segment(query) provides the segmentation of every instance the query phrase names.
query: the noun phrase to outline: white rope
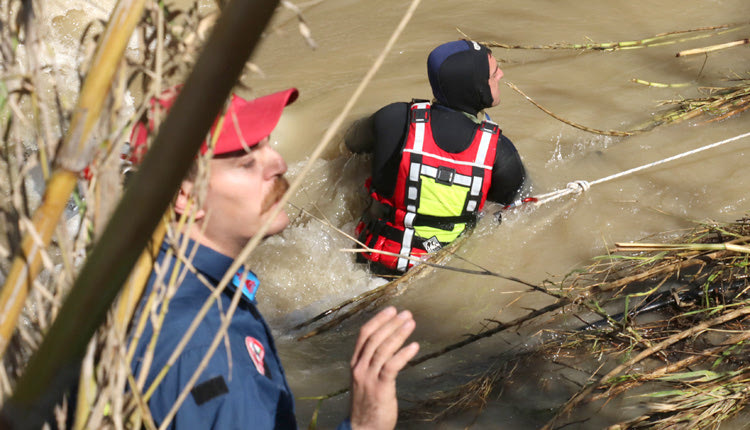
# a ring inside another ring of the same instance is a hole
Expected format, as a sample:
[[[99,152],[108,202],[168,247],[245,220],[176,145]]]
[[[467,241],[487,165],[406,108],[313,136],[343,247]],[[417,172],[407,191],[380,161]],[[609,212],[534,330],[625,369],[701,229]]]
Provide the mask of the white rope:
[[[540,205],[570,194],[580,194],[594,185],[606,182],[643,170],[682,158],[738,140],[750,136],[750,132],[740,135],[689,151],[661,160],[631,169],[590,182],[583,180],[578,180],[567,184],[566,188],[533,197],[537,200],[532,203]]]

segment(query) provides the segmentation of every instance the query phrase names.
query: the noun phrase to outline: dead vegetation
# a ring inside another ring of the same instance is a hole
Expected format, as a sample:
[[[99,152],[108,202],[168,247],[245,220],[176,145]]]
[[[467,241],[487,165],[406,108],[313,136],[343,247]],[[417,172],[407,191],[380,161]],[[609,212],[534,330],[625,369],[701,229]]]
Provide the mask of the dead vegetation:
[[[0,133],[3,137],[0,152],[0,189],[4,197],[0,213],[0,278],[4,285],[10,276],[13,257],[20,254],[24,236],[41,245],[39,276],[30,278],[26,297],[11,296],[8,301],[20,306],[18,316],[11,319],[3,308],[3,327],[10,332],[0,365],[0,405],[17,393],[16,383],[56,317],[84,260],[118,200],[128,162],[119,155],[129,151],[125,144],[130,127],[149,109],[146,100],[183,79],[195,63],[198,52],[217,17],[217,11],[204,12],[196,4],[181,10],[164,3],[146,2],[145,12],[137,22],[138,45],[114,63],[125,63],[105,87],[102,112],[80,152],[60,152],[65,140],[81,138],[72,102],[85,77],[91,74],[95,44],[104,37],[104,27],[93,21],[78,38],[76,49],[84,57],[73,75],[80,77],[78,82],[67,82],[46,55],[53,47],[42,37],[44,21],[38,18],[40,2],[3,0],[0,9]],[[549,355],[562,348],[569,358],[581,353],[593,353],[614,359],[635,356],[586,387],[561,409],[560,420],[580,403],[623,394],[632,387],[669,384],[672,390],[657,389],[647,401],[653,412],[620,424],[618,428],[657,426],[664,428],[712,428],[744,407],[748,396],[747,330],[747,253],[743,249],[750,234],[750,222],[743,220],[736,223],[703,227],[681,241],[686,245],[679,248],[630,251],[613,254],[559,284],[563,295],[548,286],[546,291],[557,296],[557,302],[510,323],[490,322],[484,331],[419,359],[424,361],[550,313],[573,307],[604,322],[590,321],[580,330],[556,333],[565,341],[549,342],[543,348]],[[130,374],[127,334],[131,311],[110,316],[91,342],[82,367],[78,407],[74,414],[61,404],[56,416],[75,415],[74,428],[116,428],[153,427],[144,403],[149,394],[133,395],[137,375]],[[440,419],[460,411],[481,409],[512,374],[511,360],[497,364],[455,390],[445,390],[416,402],[410,412],[421,419]],[[705,89],[705,97],[668,102],[675,107],[654,121],[654,126],[710,114],[721,121],[747,110],[750,100],[745,78],[738,85]],[[60,166],[73,173],[71,192],[57,197],[63,222],[53,221],[46,244],[38,235],[34,214],[56,170]],[[653,40],[581,46],[549,46],[542,49],[615,50],[654,45],[667,36],[658,36]],[[347,316],[391,297],[397,290],[391,286],[345,304],[362,305]],[[673,44],[690,40],[684,33],[708,34],[735,30],[743,26],[720,26],[670,34]],[[287,1],[281,3],[293,11],[301,33],[311,47],[315,45],[299,8]],[[636,373],[631,367],[654,355],[662,364]],[[128,88],[138,101],[131,105],[122,97]],[[659,315],[659,319],[638,323],[641,315]],[[343,307],[322,314],[320,320],[335,315]],[[328,321],[328,329],[342,322],[343,318]],[[259,70],[247,63],[248,77]],[[90,175],[78,175],[85,168]]]
[[[750,397],[750,362],[748,352],[750,301],[749,252],[743,245],[750,241],[750,218],[731,223],[704,225],[681,237],[664,244],[620,244],[613,253],[595,259],[591,265],[549,285],[550,290],[565,291],[565,298],[547,312],[528,314],[534,317],[556,314],[558,320],[578,321],[574,328],[565,330],[543,330],[544,341],[533,351],[524,351],[494,359],[486,358],[488,370],[449,390],[438,391],[418,402],[405,414],[405,418],[439,420],[450,414],[466,413],[479,414],[489,398],[501,398],[503,391],[514,383],[513,371],[519,363],[549,362],[574,371],[577,375],[567,401],[545,415],[549,421],[542,428],[558,428],[588,420],[586,404],[598,405],[595,410],[607,411],[607,404],[620,400],[641,406],[648,411],[619,423],[612,423],[610,429],[658,428],[675,429],[715,428],[744,409]],[[583,357],[598,357],[599,368],[586,370],[579,365]],[[514,326],[497,324],[504,330],[486,329],[482,333],[503,331]]]

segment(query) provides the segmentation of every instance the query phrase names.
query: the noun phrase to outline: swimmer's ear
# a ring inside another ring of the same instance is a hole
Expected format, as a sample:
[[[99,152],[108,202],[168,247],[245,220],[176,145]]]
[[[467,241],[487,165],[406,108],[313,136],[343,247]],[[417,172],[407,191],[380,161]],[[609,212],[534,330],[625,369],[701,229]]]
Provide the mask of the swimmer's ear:
[[[194,188],[194,183],[187,180],[183,180],[174,204],[174,208],[176,213],[181,216],[183,215],[188,216],[186,212],[191,205],[194,206],[196,204],[194,196],[191,196]],[[195,213],[195,220],[201,220],[205,215],[205,211],[202,209],[198,209]]]

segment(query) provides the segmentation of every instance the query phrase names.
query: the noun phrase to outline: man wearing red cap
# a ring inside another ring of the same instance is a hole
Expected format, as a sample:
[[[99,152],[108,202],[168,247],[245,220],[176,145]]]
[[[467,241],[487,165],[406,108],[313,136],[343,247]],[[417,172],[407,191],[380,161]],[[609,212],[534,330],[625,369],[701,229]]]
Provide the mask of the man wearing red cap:
[[[154,292],[161,302],[141,310],[150,313],[145,329],[139,337],[132,365],[133,374],[146,390],[155,382],[159,383],[148,400],[149,408],[157,426],[170,419],[169,428],[215,428],[296,429],[293,399],[269,329],[256,307],[256,294],[260,281],[248,268],[242,267],[223,293],[216,295],[213,291],[243,248],[269,218],[288,186],[284,177],[287,167],[283,159],[269,144],[269,135],[275,127],[285,106],[297,99],[297,89],[290,89],[249,101],[233,95],[225,114],[217,120],[200,153],[209,155],[206,187],[200,187],[197,169],[193,169],[182,183],[174,205],[176,215],[194,216],[183,237],[168,237],[164,242],[151,277],[144,301]],[[399,371],[419,351],[416,343],[402,346],[416,325],[410,313],[389,308],[382,311],[362,327],[352,360],[351,416],[339,428],[391,429],[395,426],[397,414],[395,379]],[[278,234],[290,221],[283,210],[271,220],[266,235]],[[137,148],[142,147],[152,123],[136,125],[131,139]],[[207,356],[226,318],[227,309],[236,309],[214,354]],[[174,412],[173,407],[185,388],[192,385],[182,405]],[[175,356],[189,327],[196,328],[181,352]],[[202,316],[201,309],[213,294],[218,297]],[[172,101],[164,98],[156,102],[167,109]],[[201,202],[196,210],[189,208],[196,199]],[[232,302],[238,288],[240,292],[239,302]],[[177,288],[170,287],[170,279],[177,279]],[[199,375],[193,384],[193,374]]]

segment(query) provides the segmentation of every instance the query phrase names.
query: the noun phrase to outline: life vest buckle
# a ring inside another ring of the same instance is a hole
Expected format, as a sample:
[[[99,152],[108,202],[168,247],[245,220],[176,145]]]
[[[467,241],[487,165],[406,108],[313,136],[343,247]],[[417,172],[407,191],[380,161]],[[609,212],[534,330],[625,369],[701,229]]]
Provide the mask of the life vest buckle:
[[[430,117],[430,109],[411,109],[411,122],[418,123],[425,123],[429,121]]]
[[[438,166],[435,178],[435,182],[445,185],[452,185],[454,180],[455,173],[456,173],[455,169],[444,166]]]
[[[483,132],[488,132],[492,134],[496,134],[499,130],[499,126],[497,124],[490,122],[485,121],[481,123],[481,127],[480,127]]]

